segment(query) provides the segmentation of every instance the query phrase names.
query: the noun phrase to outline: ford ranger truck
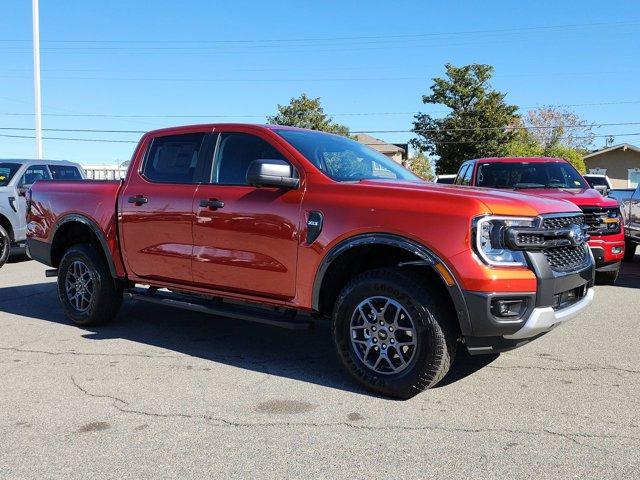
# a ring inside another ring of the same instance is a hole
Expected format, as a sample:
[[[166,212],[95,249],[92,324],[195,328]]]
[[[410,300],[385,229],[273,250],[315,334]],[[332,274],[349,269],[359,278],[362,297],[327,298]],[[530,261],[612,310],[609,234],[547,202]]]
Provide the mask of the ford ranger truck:
[[[577,205],[584,214],[584,222],[589,238],[588,242],[596,262],[595,283],[604,284],[612,284],[616,281],[624,254],[625,244],[620,207],[615,199],[604,197],[589,185],[572,165],[563,159],[539,157],[531,158],[505,158],[484,158],[463,162],[454,184],[515,190],[519,192],[547,198],[567,200]]]
[[[583,212],[570,202],[510,192],[427,183],[373,149],[342,136],[288,127],[229,124],[214,124],[164,129],[145,134],[136,149],[124,181],[41,181],[34,185],[29,196],[28,248],[32,257],[51,267],[46,274],[58,277],[57,290],[62,307],[72,321],[82,326],[106,323],[116,316],[123,297],[220,315],[295,328],[316,318],[331,321],[334,346],[347,371],[364,387],[388,396],[407,398],[436,384],[447,373],[460,344],[474,354],[499,352],[518,347],[542,335],[585,310],[593,300],[594,261],[586,242]]]

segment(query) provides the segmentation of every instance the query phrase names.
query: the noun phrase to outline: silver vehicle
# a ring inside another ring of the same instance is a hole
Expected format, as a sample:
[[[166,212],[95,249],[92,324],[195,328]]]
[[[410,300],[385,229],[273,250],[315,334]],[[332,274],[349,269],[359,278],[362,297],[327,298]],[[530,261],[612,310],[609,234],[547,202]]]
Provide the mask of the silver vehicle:
[[[640,184],[634,189],[614,189],[609,192],[609,196],[616,199],[620,204],[621,211],[625,234],[625,261],[631,261],[634,259],[636,248],[640,243]]]
[[[53,179],[62,180],[70,180],[85,179],[84,170],[76,163],[65,161],[39,160],[0,159],[0,267],[7,261],[13,247],[24,247],[26,238],[26,203],[25,194],[32,184],[39,180]]]

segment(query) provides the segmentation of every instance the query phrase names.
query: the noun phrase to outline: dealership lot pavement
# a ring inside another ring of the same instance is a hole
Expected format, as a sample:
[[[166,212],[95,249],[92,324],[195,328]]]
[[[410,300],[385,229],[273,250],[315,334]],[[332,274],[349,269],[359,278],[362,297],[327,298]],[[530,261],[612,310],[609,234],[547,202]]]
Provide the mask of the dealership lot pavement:
[[[333,356],[328,327],[321,325],[310,331],[290,331],[132,302],[125,303],[117,322],[102,328],[81,329],[69,324],[59,307],[53,279],[44,279],[44,267],[34,262],[9,263],[0,270],[0,479],[52,478],[332,478],[427,478],[448,476],[486,478],[638,478],[640,440],[640,260],[637,256],[614,287],[597,287],[595,304],[589,312],[524,348],[497,357],[460,357],[461,361],[443,385],[403,403],[372,396],[354,386]]]

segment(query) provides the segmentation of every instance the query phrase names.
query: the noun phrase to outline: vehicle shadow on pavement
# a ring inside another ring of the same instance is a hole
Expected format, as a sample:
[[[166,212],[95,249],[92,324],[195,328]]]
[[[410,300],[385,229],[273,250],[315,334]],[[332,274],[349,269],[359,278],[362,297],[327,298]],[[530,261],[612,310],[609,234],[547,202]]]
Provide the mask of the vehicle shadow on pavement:
[[[623,262],[621,268],[619,276],[614,285],[618,287],[635,288],[640,288],[640,255],[636,255],[634,261],[630,262]]]
[[[79,328],[84,331],[83,338],[94,341],[122,339],[244,369],[261,372],[370,396],[378,396],[357,386],[342,367],[334,352],[329,325],[327,321],[318,321],[312,330],[289,330],[168,307],[126,300],[115,322],[104,326]],[[56,283],[49,282],[30,285],[0,288],[0,311],[24,317],[67,325],[71,325],[58,303]],[[451,370],[437,387],[445,387],[474,373],[493,361],[497,356],[470,356],[462,346]],[[86,352],[91,350],[92,346],[88,344],[81,349]],[[131,349],[143,350],[132,344]]]

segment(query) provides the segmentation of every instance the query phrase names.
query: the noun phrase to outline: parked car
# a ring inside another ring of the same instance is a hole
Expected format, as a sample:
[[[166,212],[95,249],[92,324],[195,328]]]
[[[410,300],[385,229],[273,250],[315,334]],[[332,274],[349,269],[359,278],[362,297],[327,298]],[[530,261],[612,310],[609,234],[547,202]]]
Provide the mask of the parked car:
[[[8,258],[13,248],[25,246],[26,236],[26,208],[25,193],[33,183],[41,179],[84,179],[84,174],[79,165],[71,162],[61,161],[0,159],[0,267],[2,267]]]
[[[434,183],[453,184],[454,180],[455,180],[456,176],[455,174],[445,174],[441,175],[437,175]]]
[[[624,236],[621,225],[621,214],[618,202],[614,199],[604,197],[593,189],[589,185],[571,164],[561,158],[483,158],[464,162],[460,168],[455,183],[465,185],[516,190],[520,192],[547,198],[566,200],[578,206],[585,215],[584,224],[590,237],[589,243],[596,262],[596,283],[613,284],[617,278],[624,253]]]
[[[345,137],[291,127],[217,124],[157,130],[144,135],[135,151],[124,182],[37,182],[29,194],[28,248],[32,257],[53,268],[46,273],[58,277],[58,294],[66,315],[79,326],[105,323],[115,318],[123,297],[282,326],[299,327],[309,315],[331,320],[334,346],[346,369],[366,388],[404,399],[438,383],[447,372],[460,342],[472,353],[493,353],[515,348],[536,338],[583,311],[592,302],[594,265],[583,235],[584,214],[572,203],[509,192],[462,188],[426,182],[378,152]]]
[[[608,176],[601,174],[584,174],[583,177],[588,183],[590,187],[598,191],[605,197],[612,188],[613,188],[610,180]]]
[[[634,259],[637,247],[640,242],[640,185],[634,189],[614,189],[609,192],[609,196],[616,199],[620,203],[623,221],[625,236],[625,252],[624,261],[631,261]]]

